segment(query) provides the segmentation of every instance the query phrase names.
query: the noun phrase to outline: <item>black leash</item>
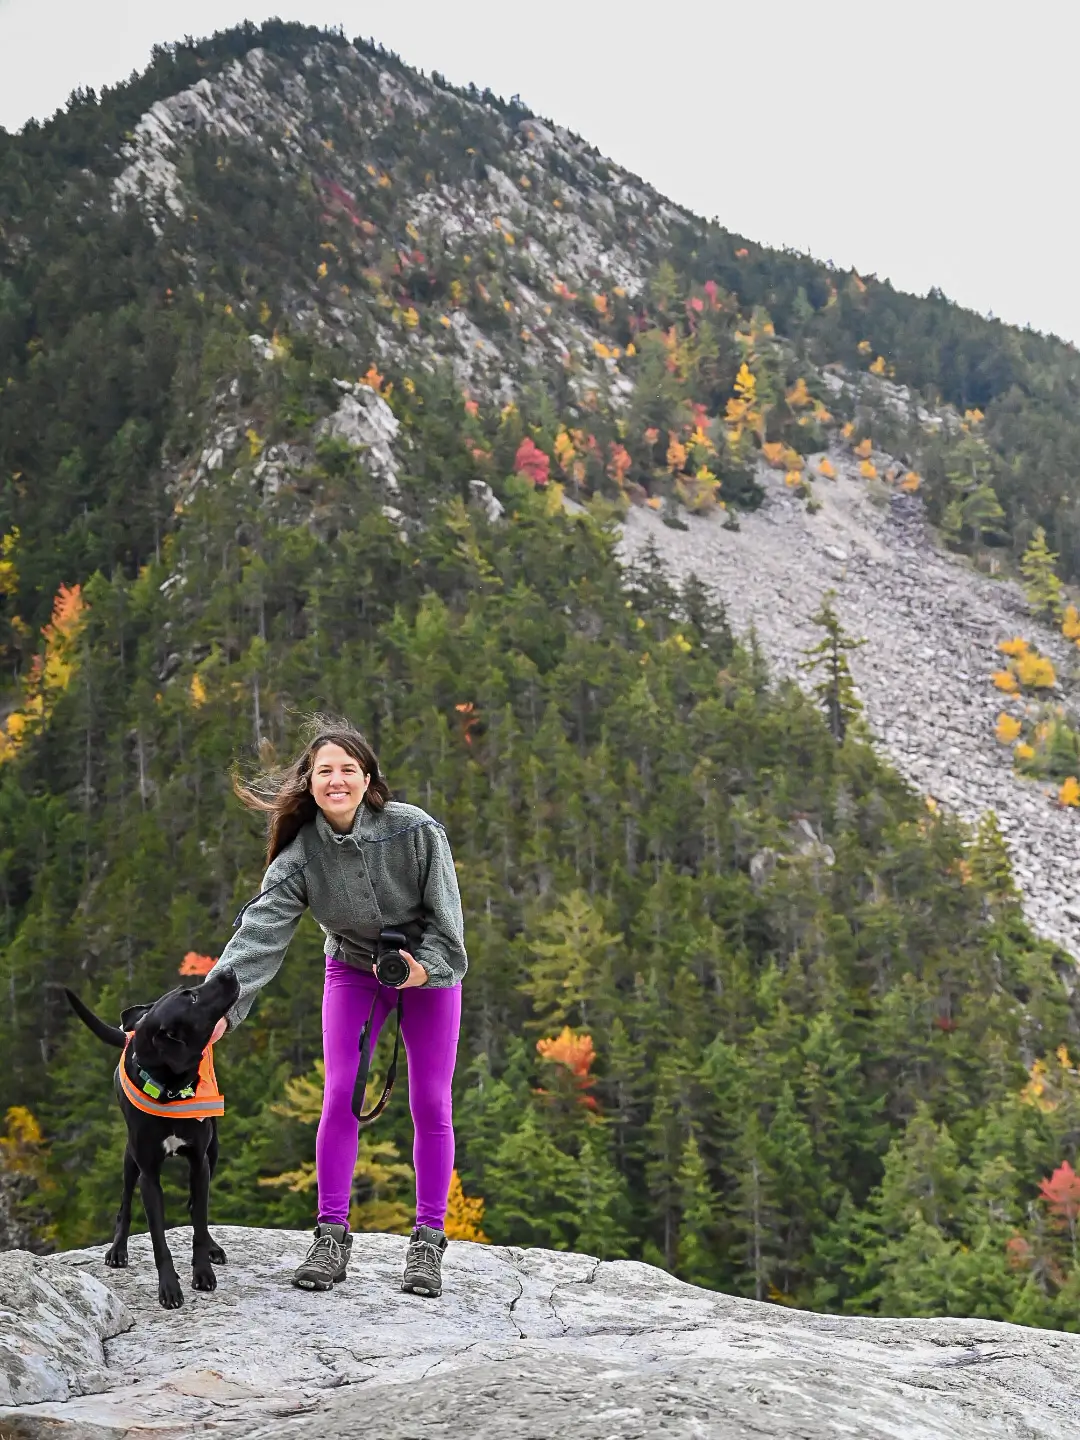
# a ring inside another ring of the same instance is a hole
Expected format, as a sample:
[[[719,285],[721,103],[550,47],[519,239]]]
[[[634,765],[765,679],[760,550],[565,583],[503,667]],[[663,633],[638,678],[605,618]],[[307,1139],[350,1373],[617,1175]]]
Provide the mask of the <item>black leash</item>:
[[[370,1067],[370,1045],[369,1040],[376,1007],[382,986],[377,985],[369,1013],[361,1029],[359,1040],[359,1066],[352,1099],[352,1111],[361,1128],[371,1124],[382,1114],[392,1095],[396,1077],[401,1036],[402,992],[398,991],[396,1007],[397,1023],[393,1053],[382,1095],[371,1110],[365,1114],[363,1109]]]

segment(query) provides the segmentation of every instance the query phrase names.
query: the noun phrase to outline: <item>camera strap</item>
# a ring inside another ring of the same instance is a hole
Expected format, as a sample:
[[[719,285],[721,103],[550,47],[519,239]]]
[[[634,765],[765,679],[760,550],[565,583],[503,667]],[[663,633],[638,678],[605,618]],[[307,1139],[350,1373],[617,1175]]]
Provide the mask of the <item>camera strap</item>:
[[[359,1044],[359,1066],[352,1097],[352,1111],[361,1128],[371,1124],[382,1114],[392,1095],[396,1077],[401,1036],[402,992],[398,990],[396,1007],[397,1021],[393,1052],[382,1095],[370,1111],[365,1114],[363,1109],[370,1067],[371,1052],[370,1039],[375,1010],[382,987],[377,983],[369,1013],[360,1031]]]

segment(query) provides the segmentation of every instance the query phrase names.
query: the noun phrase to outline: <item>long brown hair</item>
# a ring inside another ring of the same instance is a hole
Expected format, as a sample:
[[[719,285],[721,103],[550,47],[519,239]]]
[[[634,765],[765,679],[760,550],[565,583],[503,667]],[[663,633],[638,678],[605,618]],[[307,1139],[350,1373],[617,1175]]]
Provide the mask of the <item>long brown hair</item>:
[[[317,752],[326,744],[337,744],[357,761],[371,780],[362,803],[380,811],[391,796],[374,751],[364,735],[345,719],[317,713],[308,717],[300,733],[306,742],[303,751],[288,765],[263,771],[247,781],[234,773],[233,790],[244,806],[267,814],[266,865],[270,863],[295,837],[303,825],[315,819],[319,810],[310,789],[311,776]]]

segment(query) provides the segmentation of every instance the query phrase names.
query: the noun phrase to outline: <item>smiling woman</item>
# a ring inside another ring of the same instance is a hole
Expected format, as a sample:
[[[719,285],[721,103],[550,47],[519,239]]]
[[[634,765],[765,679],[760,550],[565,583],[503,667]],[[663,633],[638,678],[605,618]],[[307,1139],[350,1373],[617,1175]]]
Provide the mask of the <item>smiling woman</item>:
[[[356,813],[370,785],[370,776],[362,771],[359,760],[335,742],[327,742],[318,750],[311,776],[311,792],[316,804],[333,828],[340,833],[348,833],[352,826]]]
[[[234,787],[242,802],[268,815],[267,868],[260,894],[243,909],[241,926],[216,963],[233,970],[240,982],[240,996],[229,1014],[230,1029],[246,1016],[256,992],[276,974],[305,907],[326,934],[323,1018],[325,1089],[316,1150],[319,1208],[314,1243],[293,1279],[302,1288],[326,1290],[345,1275],[352,1244],[348,1230],[352,1178],[357,1158],[359,1125],[354,1103],[364,1022],[369,1020],[368,1043],[373,1048],[384,1020],[396,1006],[408,1058],[417,1196],[416,1225],[410,1243],[403,1288],[427,1295],[439,1295],[447,1198],[454,1161],[451,1091],[460,1019],[460,983],[467,967],[460,897],[452,856],[442,825],[421,809],[392,800],[375,753],[362,734],[347,722],[315,716],[304,751],[283,770]],[[381,983],[373,968],[382,932],[403,931],[411,948],[400,949],[409,973],[396,989]]]

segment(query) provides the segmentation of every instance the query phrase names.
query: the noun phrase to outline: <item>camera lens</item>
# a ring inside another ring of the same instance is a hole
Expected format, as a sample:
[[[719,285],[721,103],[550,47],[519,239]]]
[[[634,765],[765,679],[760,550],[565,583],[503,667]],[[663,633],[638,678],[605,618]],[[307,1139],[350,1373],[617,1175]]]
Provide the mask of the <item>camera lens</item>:
[[[375,967],[375,974],[380,983],[392,988],[399,988],[409,977],[409,965],[399,950],[394,949],[382,952],[378,957]]]

